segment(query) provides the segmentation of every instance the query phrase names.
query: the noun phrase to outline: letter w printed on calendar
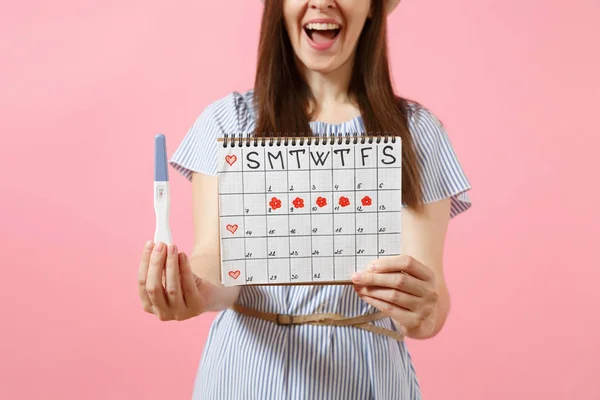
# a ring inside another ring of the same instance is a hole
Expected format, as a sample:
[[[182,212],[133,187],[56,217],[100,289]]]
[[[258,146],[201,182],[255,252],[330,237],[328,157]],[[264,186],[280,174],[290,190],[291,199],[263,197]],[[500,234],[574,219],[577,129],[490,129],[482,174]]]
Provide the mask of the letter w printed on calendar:
[[[220,239],[222,282],[225,286],[283,284],[317,284],[350,283],[352,273],[364,270],[372,259],[400,254],[402,243],[401,221],[402,205],[401,186],[402,178],[401,137],[384,137],[352,136],[297,138],[261,138],[236,136],[218,139],[218,172]]]

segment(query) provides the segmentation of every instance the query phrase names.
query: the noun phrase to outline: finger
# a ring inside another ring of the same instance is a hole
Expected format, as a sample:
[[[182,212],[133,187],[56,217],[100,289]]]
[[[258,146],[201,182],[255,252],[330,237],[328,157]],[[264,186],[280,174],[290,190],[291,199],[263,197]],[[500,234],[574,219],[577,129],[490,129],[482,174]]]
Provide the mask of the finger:
[[[385,301],[365,295],[359,296],[366,302],[379,310],[384,314],[388,316],[409,330],[416,328],[418,325],[418,318],[417,314],[412,311],[407,310],[394,305]]]
[[[168,307],[162,282],[162,277],[165,261],[165,247],[164,243],[160,242],[155,246],[150,258],[150,262],[146,285],[146,290],[153,305],[159,309],[166,310]]]
[[[166,279],[165,286],[167,297],[167,301],[170,307],[175,308],[182,308],[185,306],[182,293],[179,271],[178,253],[176,245],[170,244],[167,249],[166,269],[165,278]]]
[[[411,311],[417,311],[419,306],[419,298],[410,294],[398,290],[380,287],[366,286],[359,287],[354,287],[359,295],[363,295],[385,301]]]
[[[353,283],[363,286],[374,286],[394,289],[420,297],[424,296],[426,292],[424,287],[425,283],[422,281],[410,275],[401,272],[393,273],[375,273],[364,271],[353,274],[352,279]]]
[[[369,271],[376,272],[405,272],[413,276],[418,279],[425,281],[433,278],[433,274],[431,270],[419,261],[408,255],[404,254],[399,256],[394,256],[384,257],[373,260],[368,268]]]
[[[146,244],[142,252],[139,269],[138,270],[138,293],[142,303],[143,307],[146,312],[152,313],[152,303],[150,299],[146,290],[147,278],[148,270],[149,268],[150,258],[154,244],[152,240],[149,240]]]
[[[198,308],[201,304],[201,297],[197,287],[201,281],[192,271],[190,261],[186,254],[182,252],[179,255],[179,262],[181,279],[181,283],[183,294],[183,298],[185,303],[188,308]]]

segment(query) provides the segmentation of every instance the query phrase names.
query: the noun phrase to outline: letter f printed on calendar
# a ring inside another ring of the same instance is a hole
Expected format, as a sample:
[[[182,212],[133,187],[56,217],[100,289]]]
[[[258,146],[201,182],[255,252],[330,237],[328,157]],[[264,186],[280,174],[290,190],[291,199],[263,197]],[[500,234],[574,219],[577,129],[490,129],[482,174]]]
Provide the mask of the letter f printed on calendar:
[[[402,249],[401,215],[402,211],[401,181],[402,177],[401,137],[343,136],[339,137],[285,138],[219,138],[218,175],[220,235],[222,283],[226,286],[247,285],[351,283],[351,273],[364,270],[370,261],[379,257],[399,255]]]

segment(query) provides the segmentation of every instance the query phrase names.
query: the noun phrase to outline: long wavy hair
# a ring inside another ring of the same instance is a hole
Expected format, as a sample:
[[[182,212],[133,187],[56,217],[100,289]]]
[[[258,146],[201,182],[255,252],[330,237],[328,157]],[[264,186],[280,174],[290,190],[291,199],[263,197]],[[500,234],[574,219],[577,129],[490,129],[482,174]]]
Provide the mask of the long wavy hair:
[[[408,100],[396,95],[393,90],[389,69],[387,43],[387,17],[383,0],[372,0],[372,17],[367,19],[358,41],[349,89],[349,97],[355,100],[360,110],[367,136],[375,136],[383,134],[402,137],[402,200],[406,205],[418,210],[422,207],[421,173],[412,136],[408,127]],[[309,123],[311,116],[308,111],[314,102],[313,94],[296,66],[294,51],[285,26],[283,11],[283,0],[265,0],[261,25],[256,75],[254,87],[254,105],[258,114],[255,137],[276,136],[313,136]]]

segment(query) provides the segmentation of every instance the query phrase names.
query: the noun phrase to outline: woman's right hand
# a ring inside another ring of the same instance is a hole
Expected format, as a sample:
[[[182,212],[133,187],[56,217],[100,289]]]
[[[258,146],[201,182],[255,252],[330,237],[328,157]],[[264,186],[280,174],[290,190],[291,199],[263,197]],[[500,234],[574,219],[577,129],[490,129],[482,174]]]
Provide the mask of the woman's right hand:
[[[186,254],[182,252],[178,253],[178,248],[174,244],[167,246],[160,242],[155,245],[151,240],[144,247],[138,273],[138,285],[139,295],[145,311],[154,314],[162,321],[176,320],[180,321],[195,317],[211,309],[210,301],[214,299],[217,287],[209,282],[201,279],[192,272],[190,262]]]

